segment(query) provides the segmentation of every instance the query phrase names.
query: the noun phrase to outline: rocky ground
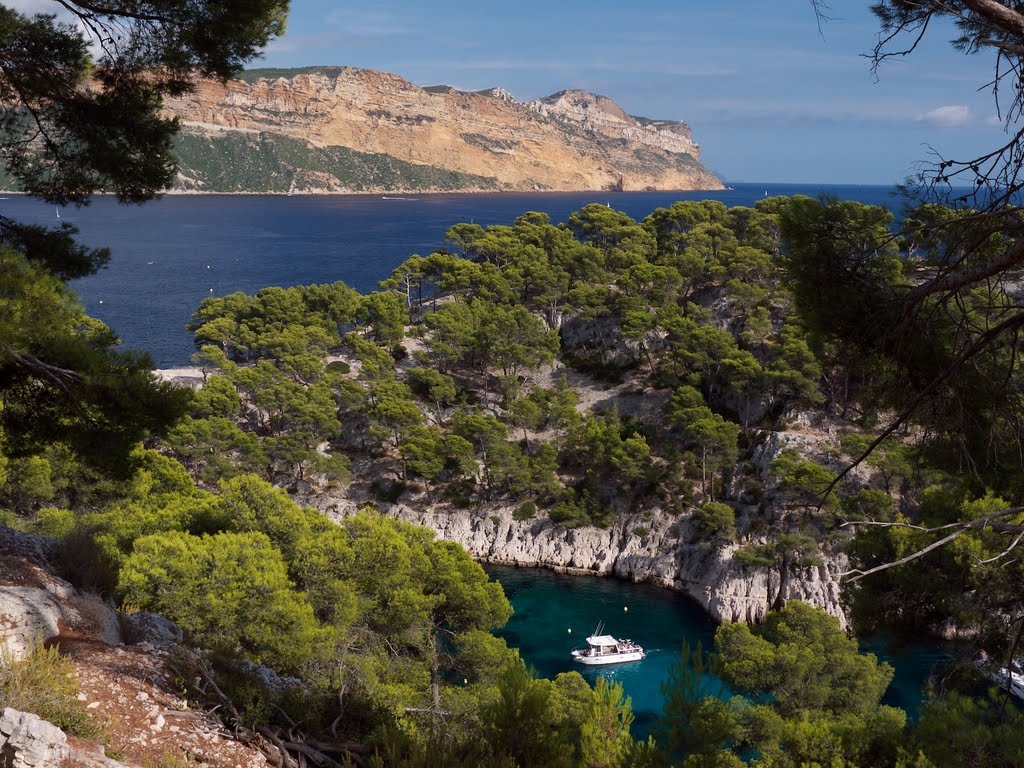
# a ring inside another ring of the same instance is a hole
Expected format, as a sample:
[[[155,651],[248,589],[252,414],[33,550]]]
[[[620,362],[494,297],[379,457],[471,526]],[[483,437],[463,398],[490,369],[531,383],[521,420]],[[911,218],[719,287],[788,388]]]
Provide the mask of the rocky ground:
[[[59,576],[54,565],[58,551],[51,540],[22,534],[0,525],[0,650],[10,659],[24,658],[38,640],[57,647],[72,661],[79,686],[79,698],[94,724],[106,735],[101,745],[66,736],[61,730],[32,715],[7,708],[0,719],[0,765],[9,768],[113,768],[124,765],[142,768],[255,768],[269,764],[261,750],[236,740],[211,713],[194,709],[184,697],[178,646],[181,632],[168,621],[147,614],[119,615],[95,594],[81,592]]]

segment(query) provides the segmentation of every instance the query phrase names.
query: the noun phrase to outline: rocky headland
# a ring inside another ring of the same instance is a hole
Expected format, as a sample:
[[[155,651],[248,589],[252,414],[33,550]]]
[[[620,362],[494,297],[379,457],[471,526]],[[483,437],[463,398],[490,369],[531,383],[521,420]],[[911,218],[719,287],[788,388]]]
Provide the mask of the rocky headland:
[[[700,163],[700,149],[686,123],[631,116],[609,98],[582,91],[563,91],[539,100],[519,101],[501,88],[469,93],[446,86],[421,88],[394,74],[347,67],[321,67],[302,70],[253,70],[230,82],[201,81],[193,93],[166,102],[166,113],[180,118],[183,130],[177,144],[180,166],[177,188],[184,191],[297,193],[651,190],[722,189],[720,181]]]

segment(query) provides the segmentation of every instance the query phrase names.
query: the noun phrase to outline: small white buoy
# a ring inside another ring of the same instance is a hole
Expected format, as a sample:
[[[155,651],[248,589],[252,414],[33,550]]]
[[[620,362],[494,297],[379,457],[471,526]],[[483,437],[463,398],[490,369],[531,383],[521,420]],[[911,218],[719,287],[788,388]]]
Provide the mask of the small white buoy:
[[[628,606],[624,606],[624,612],[628,612]]]
[[[207,269],[210,270],[211,268],[211,266],[209,265],[207,265]]]
[[[572,633],[572,629],[570,628],[568,628],[568,634],[571,634]]]
[[[215,289],[211,288],[209,290],[210,293],[213,293]]]
[[[468,679],[464,678],[464,685],[467,685],[468,683]]]
[[[100,305],[104,304],[104,300],[102,299],[100,299],[99,302]]]

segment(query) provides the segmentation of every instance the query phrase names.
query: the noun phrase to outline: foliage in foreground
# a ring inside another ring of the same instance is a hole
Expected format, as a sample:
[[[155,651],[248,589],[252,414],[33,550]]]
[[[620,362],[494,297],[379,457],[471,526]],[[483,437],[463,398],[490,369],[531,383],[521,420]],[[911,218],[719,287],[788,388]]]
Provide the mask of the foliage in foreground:
[[[1013,704],[1003,709],[1002,697],[972,698],[953,691],[926,703],[918,721],[908,725],[903,711],[880,703],[893,674],[892,667],[858,650],[856,640],[847,636],[833,616],[799,602],[790,602],[782,611],[770,613],[764,625],[723,624],[715,634],[715,650],[710,666],[735,694],[726,701],[711,683],[701,649],[685,647],[663,688],[667,699],[659,733],[660,762],[689,768],[738,766],[747,763],[756,768],[838,767],[843,768],[959,768],[965,765],[1012,767],[1024,761],[1024,738],[1020,736],[1024,717]]]
[[[73,665],[66,657],[61,656],[56,645],[47,647],[38,641],[34,648],[24,659],[16,660],[8,653],[0,654],[0,711],[8,707],[21,711],[33,713],[57,726],[69,734],[87,739],[98,740],[104,737],[104,727],[92,719],[78,697],[78,684]]]

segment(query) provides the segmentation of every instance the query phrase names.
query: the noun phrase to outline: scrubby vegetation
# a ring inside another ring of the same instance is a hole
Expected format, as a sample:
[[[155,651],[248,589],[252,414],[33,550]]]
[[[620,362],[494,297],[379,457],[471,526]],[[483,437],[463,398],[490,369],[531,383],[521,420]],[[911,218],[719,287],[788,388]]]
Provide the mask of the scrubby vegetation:
[[[0,711],[7,708],[33,713],[57,726],[69,734],[87,739],[100,740],[105,737],[104,724],[90,717],[83,704],[77,697],[78,685],[73,665],[66,657],[61,656],[57,646],[46,647],[39,640],[33,649],[25,658],[15,660],[5,648],[0,655]]]
[[[280,712],[305,731],[370,744],[381,764],[640,765],[733,765],[756,754],[758,765],[946,766],[961,749],[979,749],[996,765],[1014,765],[1014,712],[972,695],[980,678],[973,666],[956,676],[956,693],[935,700],[911,729],[901,712],[879,705],[892,671],[858,652],[830,616],[784,600],[789,580],[846,552],[863,571],[922,549],[935,525],[991,518],[1017,497],[1021,474],[995,454],[963,475],[959,443],[922,420],[884,436],[857,472],[834,484],[837,469],[867,451],[894,400],[876,376],[885,363],[840,344],[834,296],[800,283],[811,245],[786,232],[827,222],[864,246],[865,270],[895,286],[911,284],[924,263],[890,234],[891,214],[869,205],[775,198],[732,210],[714,202],[674,204],[638,222],[603,206],[587,206],[559,226],[532,212],[508,226],[455,225],[444,249],[407,260],[374,292],[363,296],[337,282],[204,300],[191,322],[206,380],[168,437],[131,455],[132,477],[112,480],[59,442],[1,460],[0,503],[13,524],[65,539],[69,575],[136,610],[156,610],[181,624],[231,698],[239,721],[270,724]],[[606,526],[623,517],[643,543],[657,514],[675,516],[696,548],[775,575],[774,612],[760,630],[727,625],[718,632],[713,667],[744,698],[705,697],[702,654],[685,652],[667,694],[666,722],[657,744],[632,742],[629,702],[614,685],[592,689],[576,674],[538,681],[491,631],[508,619],[509,603],[461,549],[373,510],[397,502],[530,525],[539,517],[564,528]],[[858,627],[966,634],[996,655],[1012,647],[1019,562],[1001,559],[1005,530],[970,526],[923,571],[894,567],[849,593]],[[287,692],[265,690],[241,662],[268,665],[296,681]],[[333,521],[301,503],[328,500],[362,503],[361,511]],[[963,745],[936,745],[926,734],[954,720],[964,729]],[[1007,426],[1001,414],[980,414],[994,435]],[[897,523],[852,536],[848,523]],[[998,745],[975,743],[986,727]]]
[[[312,190],[361,191],[428,189],[434,191],[482,190],[497,189],[495,178],[462,173],[432,166],[413,164],[389,155],[365,153],[343,147],[316,147],[303,140],[277,134],[229,134],[210,136],[185,132],[175,138],[175,151],[179,157],[184,187],[210,192],[245,192],[250,191],[279,192]]]

